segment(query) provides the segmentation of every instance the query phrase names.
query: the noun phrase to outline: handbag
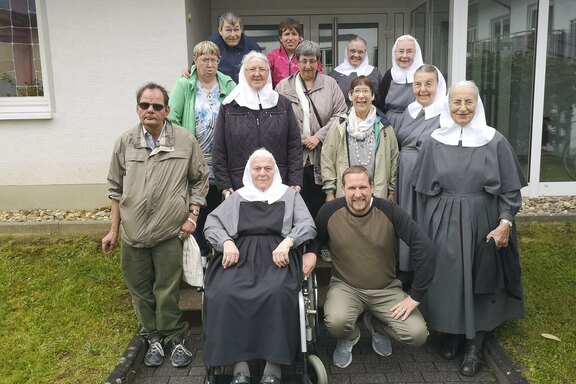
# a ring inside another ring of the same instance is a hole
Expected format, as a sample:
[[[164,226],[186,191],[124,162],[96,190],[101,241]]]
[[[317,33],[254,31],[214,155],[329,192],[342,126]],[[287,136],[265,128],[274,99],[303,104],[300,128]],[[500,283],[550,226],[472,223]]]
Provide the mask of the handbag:
[[[183,280],[190,285],[196,287],[202,287],[204,284],[203,268],[201,254],[199,247],[193,235],[190,235],[187,239],[183,241]]]

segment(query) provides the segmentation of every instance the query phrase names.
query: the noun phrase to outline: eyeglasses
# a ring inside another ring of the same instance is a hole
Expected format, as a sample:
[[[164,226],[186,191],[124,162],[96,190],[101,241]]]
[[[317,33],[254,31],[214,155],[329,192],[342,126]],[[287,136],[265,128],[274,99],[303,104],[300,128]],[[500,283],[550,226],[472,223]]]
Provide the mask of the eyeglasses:
[[[269,71],[269,68],[257,67],[254,67],[250,68],[245,68],[245,71],[251,73],[249,74],[254,74],[257,72],[262,72],[264,73]]]
[[[414,55],[415,51],[411,49],[403,50],[405,49],[400,49],[395,51],[397,55],[402,55],[406,54],[406,55],[410,56]]]
[[[299,60],[299,64],[303,65],[304,66],[309,65],[313,66],[317,64],[317,60],[313,59],[314,60]]]
[[[160,111],[164,109],[165,107],[165,105],[161,104],[153,104],[145,102],[142,102],[138,103],[139,108],[140,108],[143,110],[148,110],[151,105],[155,111]]]
[[[364,95],[368,95],[372,94],[372,93],[371,89],[367,88],[355,88],[352,90],[352,94],[356,95],[360,95],[360,94]]]
[[[364,55],[367,52],[364,50],[351,49],[347,51],[352,54]]]
[[[221,59],[214,59],[202,58],[204,59],[200,59],[199,62],[204,65],[206,65],[210,64],[215,65],[219,64],[220,60]]]

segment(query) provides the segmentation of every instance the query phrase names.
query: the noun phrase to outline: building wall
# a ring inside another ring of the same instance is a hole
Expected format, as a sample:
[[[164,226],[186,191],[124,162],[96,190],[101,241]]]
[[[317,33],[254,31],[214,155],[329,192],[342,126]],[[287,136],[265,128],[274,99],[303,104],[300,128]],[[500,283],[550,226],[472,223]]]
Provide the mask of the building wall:
[[[52,68],[54,116],[51,120],[0,120],[0,133],[5,143],[0,162],[0,209],[36,208],[86,208],[107,205],[105,181],[111,153],[116,138],[124,131],[138,123],[135,94],[137,88],[149,81],[154,81],[170,89],[188,60],[186,40],[186,16],[184,2],[177,0],[158,1],[152,0],[105,0],[92,2],[69,0],[37,0],[39,14],[45,10],[46,27],[43,36],[49,39],[50,50],[48,56]]]

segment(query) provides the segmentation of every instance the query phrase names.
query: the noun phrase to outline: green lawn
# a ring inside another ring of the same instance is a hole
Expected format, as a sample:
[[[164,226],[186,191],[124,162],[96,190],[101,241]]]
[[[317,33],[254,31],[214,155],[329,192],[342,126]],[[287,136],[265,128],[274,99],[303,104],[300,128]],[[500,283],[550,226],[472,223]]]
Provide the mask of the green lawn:
[[[53,237],[14,238],[8,237],[0,238],[0,280],[6,288],[0,291],[0,330],[5,356],[0,367],[0,383],[101,383],[113,369],[135,331],[137,323],[127,292],[122,281],[118,251],[110,255],[101,254],[99,237]],[[522,264],[528,319],[510,322],[498,329],[497,337],[531,383],[576,383],[576,370],[572,369],[576,358],[576,236],[576,223],[554,224],[521,224],[519,228]],[[560,342],[543,338],[542,332],[559,336]]]
[[[0,383],[101,383],[114,368],[137,327],[129,296],[122,281],[118,251],[108,256],[101,253],[99,239],[94,237],[51,237],[15,238],[0,238],[0,280],[5,288],[0,291],[0,336],[3,341],[4,356],[0,365]]]
[[[535,224],[521,223],[519,227],[521,259],[526,300],[527,319],[508,323],[497,330],[497,338],[522,370],[524,376],[532,383],[576,383],[576,372],[574,365],[576,358],[576,223],[551,224]],[[542,333],[552,334],[560,338],[560,342],[542,337]]]

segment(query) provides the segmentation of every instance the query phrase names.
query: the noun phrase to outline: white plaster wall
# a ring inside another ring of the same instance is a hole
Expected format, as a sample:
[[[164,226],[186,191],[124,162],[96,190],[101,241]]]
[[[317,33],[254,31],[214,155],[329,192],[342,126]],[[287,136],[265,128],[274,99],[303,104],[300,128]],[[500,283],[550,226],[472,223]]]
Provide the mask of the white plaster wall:
[[[112,0],[90,1],[62,0],[45,1],[50,47],[49,57],[51,62],[55,111],[53,120],[38,120],[0,121],[0,134],[5,144],[0,159],[0,185],[88,184],[105,183],[111,152],[116,138],[124,131],[138,123],[135,107],[135,92],[145,82],[154,81],[170,89],[187,63],[186,16],[182,0]]]

